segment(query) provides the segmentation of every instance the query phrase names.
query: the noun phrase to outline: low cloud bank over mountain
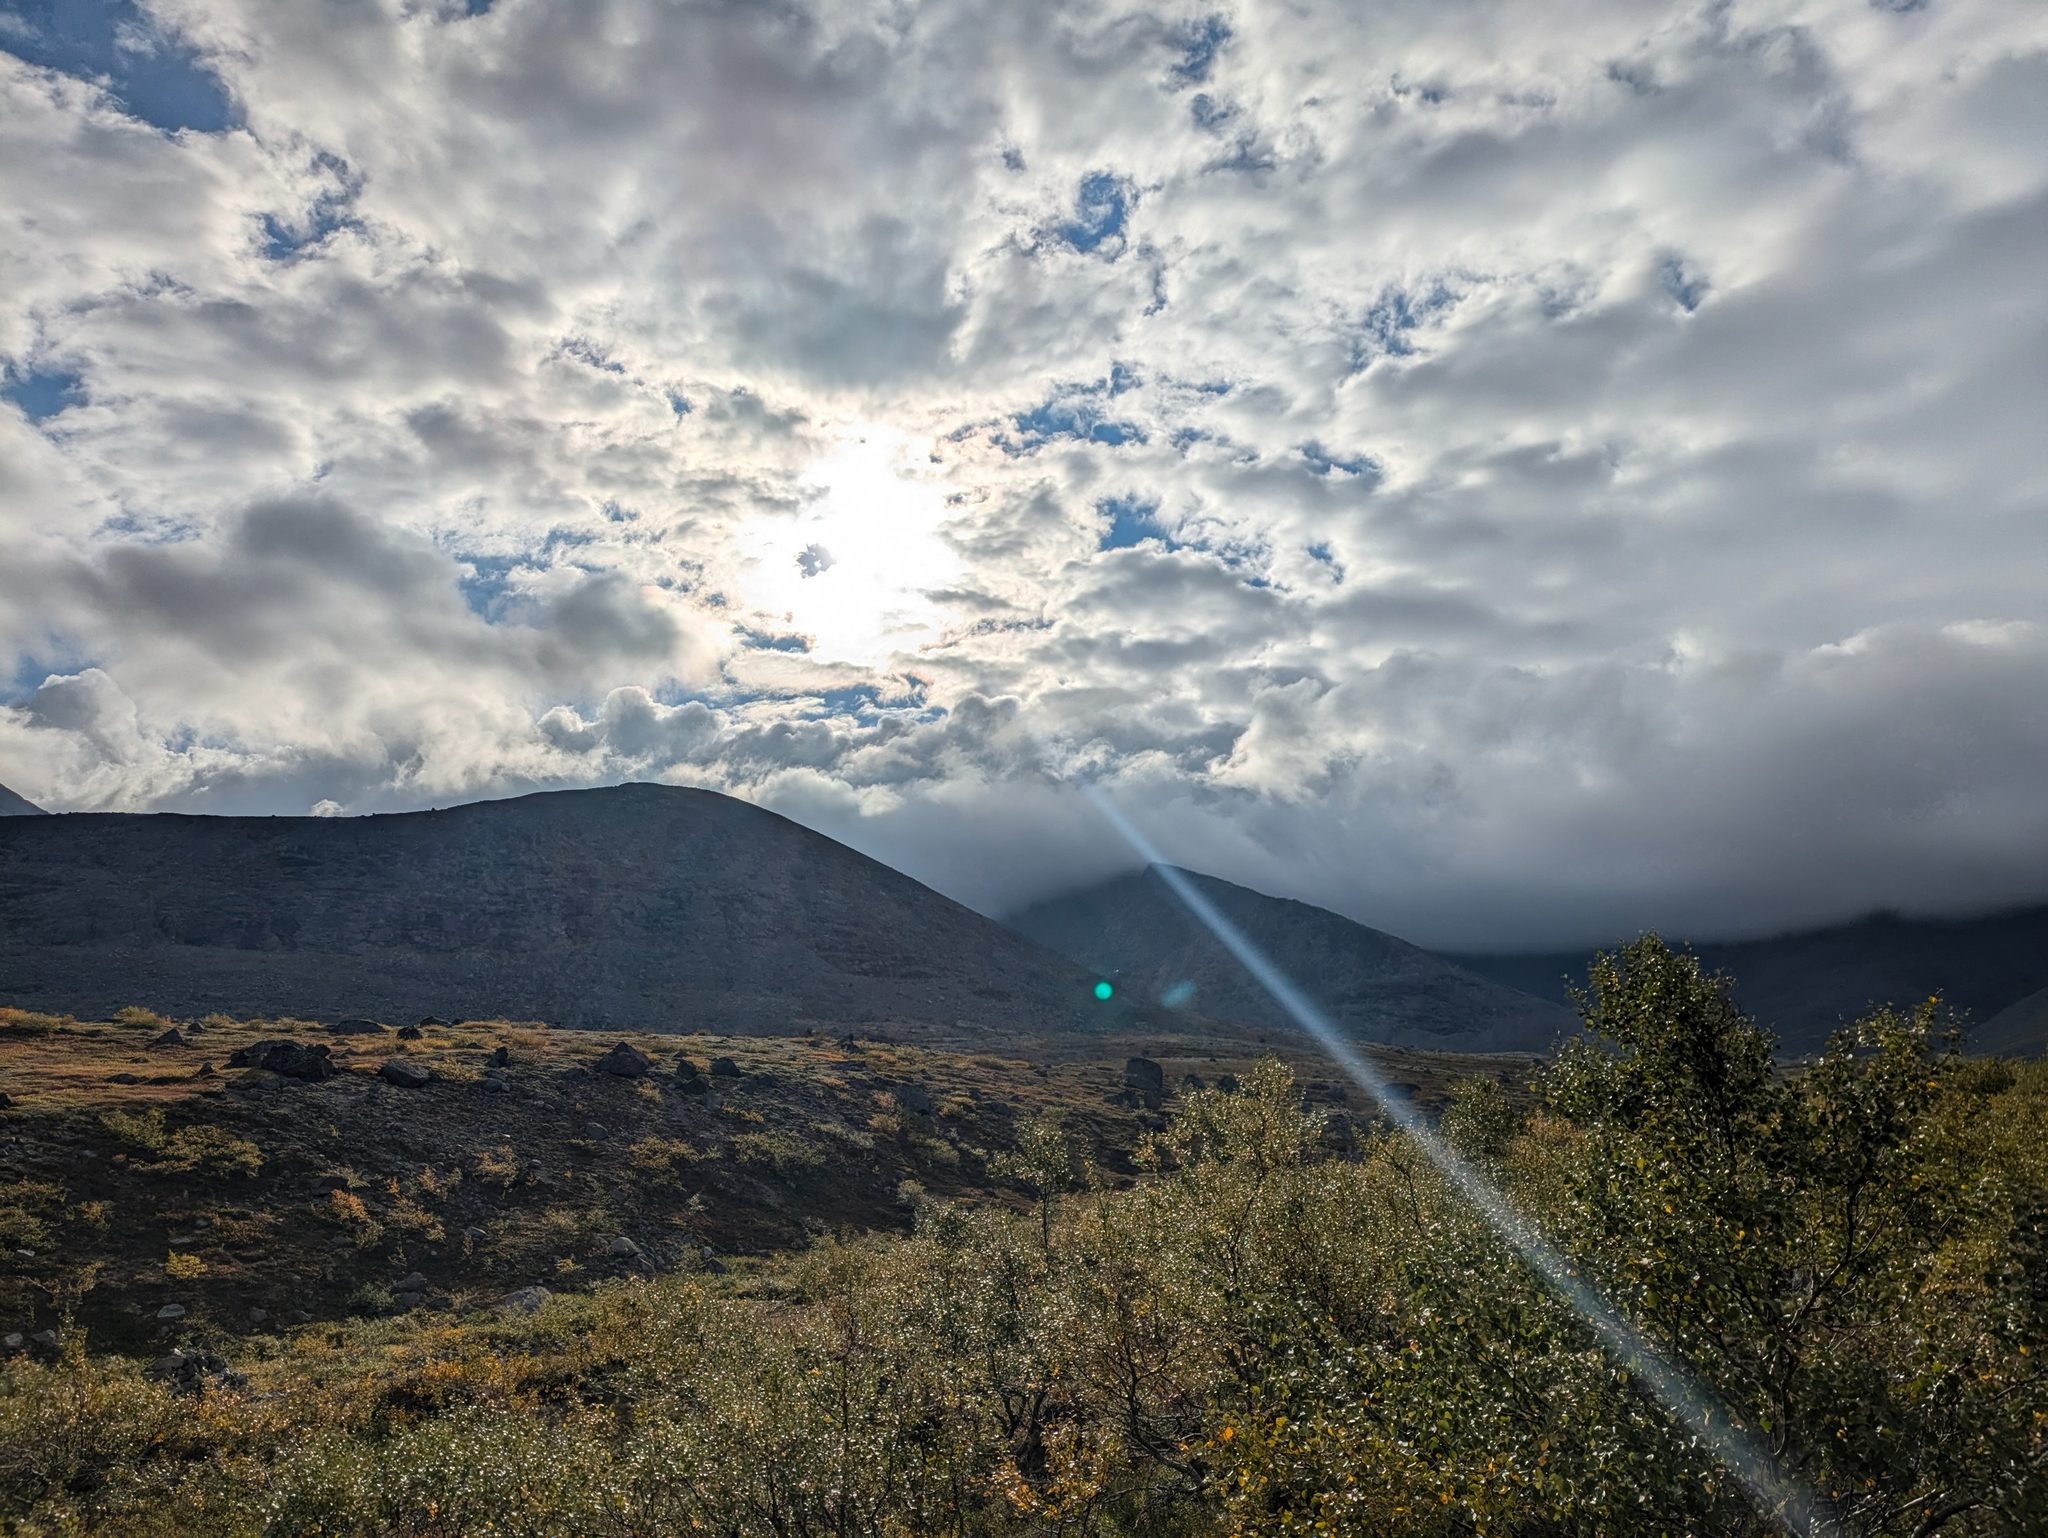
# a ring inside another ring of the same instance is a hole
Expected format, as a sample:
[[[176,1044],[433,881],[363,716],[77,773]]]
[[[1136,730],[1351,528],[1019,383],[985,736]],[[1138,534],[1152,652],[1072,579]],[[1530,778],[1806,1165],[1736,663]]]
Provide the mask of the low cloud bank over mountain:
[[[736,793],[828,831],[991,913],[1129,868],[1071,782],[1098,782],[1178,861],[1438,945],[1579,945],[1652,923],[1689,933],[1758,934],[1884,907],[1960,913],[2042,898],[2048,861],[2048,459],[2038,424],[2048,241],[2048,23],[2030,6],[1805,0],[1769,11],[1596,1],[1355,7],[865,5],[302,8],[197,0],[171,8],[24,8],[0,25],[0,778],[49,809],[362,813],[649,777]]]

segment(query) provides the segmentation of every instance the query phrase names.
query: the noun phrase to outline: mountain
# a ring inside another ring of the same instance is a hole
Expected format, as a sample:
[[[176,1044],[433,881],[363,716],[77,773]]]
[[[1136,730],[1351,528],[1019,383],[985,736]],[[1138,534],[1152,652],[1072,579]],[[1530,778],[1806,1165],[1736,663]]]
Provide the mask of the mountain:
[[[0,1003],[96,1018],[131,1002],[170,1014],[362,1016],[402,1023],[421,1017],[538,1019],[566,1026],[739,1031],[902,1022],[1028,1030],[1119,1023],[1126,1011],[1095,1004],[1090,974],[901,874],[762,808],[707,791],[643,784],[543,794],[422,813],[334,819],[87,814],[0,820]]]
[[[1208,876],[1186,873],[1196,887],[1319,1003],[1338,1026],[1360,1041],[1455,1051],[1544,1051],[1578,1027],[1571,1010],[1464,970],[1411,944],[1309,904],[1269,896]],[[1119,981],[1136,998],[1194,1010],[1226,1022],[1292,1029],[1282,1010],[1175,896],[1154,868],[1036,904],[1008,918],[1009,927],[1060,954]]]
[[[2048,1020],[2038,999],[2030,1016],[2020,1002],[2048,985],[2048,905],[1970,919],[1911,919],[1883,912],[1846,924],[1753,941],[1702,944],[1693,948],[1707,966],[1734,977],[1736,1002],[1779,1033],[1781,1050],[1792,1055],[1817,1050],[1835,1028],[1887,1003],[1908,1007],[1936,994],[1968,1020],[1973,1048],[2038,1055],[2048,1043]],[[1532,954],[1457,954],[1448,958],[1474,973],[1552,1000],[1564,1001],[1567,980],[1582,986],[1591,951]]]
[[[5,786],[0,784],[0,817],[9,816],[39,816],[46,815],[42,809]]]

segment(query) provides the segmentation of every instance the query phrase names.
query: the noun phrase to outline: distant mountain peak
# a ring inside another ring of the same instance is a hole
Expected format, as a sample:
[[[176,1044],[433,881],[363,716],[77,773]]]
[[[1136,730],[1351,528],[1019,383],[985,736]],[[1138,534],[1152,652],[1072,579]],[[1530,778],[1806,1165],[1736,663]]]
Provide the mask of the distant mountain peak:
[[[1451,1051],[1546,1051],[1579,1024],[1570,1010],[1471,973],[1406,941],[1300,900],[1270,896],[1203,873],[1174,868],[1313,997],[1336,1024],[1356,1040]],[[1131,997],[1233,1023],[1288,1028],[1286,1015],[1225,948],[1179,901],[1156,865],[1033,905],[1006,921],[1019,933],[1104,976],[1116,978]]]
[[[0,816],[38,816],[47,815],[44,809],[36,805],[5,786],[0,784]]]

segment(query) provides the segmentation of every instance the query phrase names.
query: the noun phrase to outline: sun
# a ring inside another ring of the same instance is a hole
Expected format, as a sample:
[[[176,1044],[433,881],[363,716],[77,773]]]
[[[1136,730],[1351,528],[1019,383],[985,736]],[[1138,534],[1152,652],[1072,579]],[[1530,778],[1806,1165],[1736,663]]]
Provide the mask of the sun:
[[[796,516],[757,517],[739,530],[743,594],[751,608],[785,619],[790,628],[811,638],[811,655],[824,661],[877,665],[938,635],[949,615],[929,594],[957,580],[963,563],[939,531],[948,516],[945,487],[932,462],[932,443],[886,426],[862,425],[844,430],[833,450],[808,468],[799,481],[806,500]]]

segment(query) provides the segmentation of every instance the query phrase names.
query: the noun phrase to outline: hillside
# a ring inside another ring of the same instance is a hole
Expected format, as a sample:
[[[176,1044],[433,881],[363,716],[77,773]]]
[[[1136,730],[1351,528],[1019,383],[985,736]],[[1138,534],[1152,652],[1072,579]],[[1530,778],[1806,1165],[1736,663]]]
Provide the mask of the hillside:
[[[402,1024],[421,1017],[525,1019],[578,1027],[762,1031],[820,1024],[1028,1030],[1118,1023],[1122,1009],[1098,1007],[1079,968],[897,872],[766,810],[712,792],[647,784],[545,794],[413,814],[328,819],[96,814],[0,819],[0,1004],[94,1018],[133,1003],[170,1015],[358,1015]]]
[[[1189,874],[1202,891],[1358,1040],[1440,1050],[1542,1052],[1577,1025],[1567,1008],[1469,973],[1411,944],[1309,904],[1267,896],[1212,877]],[[1291,1028],[1282,1011],[1211,934],[1178,901],[1156,872],[1148,869],[1044,902],[1009,917],[1011,928],[1082,965],[1116,978],[1137,1000],[1193,1010],[1229,1023]]]
[[[10,789],[4,785],[0,785],[0,817],[9,816],[38,816],[45,815],[42,809]]]
[[[1737,1002],[1778,1033],[1782,1051],[1792,1054],[1816,1051],[1835,1028],[1885,1003],[1910,1006],[1937,994],[1967,1020],[1973,1049],[2038,1056],[2048,1044],[2048,1024],[2038,1004],[2029,1010],[2014,1007],[2048,985],[2048,905],[1971,919],[1910,919],[1885,912],[1850,923],[1748,942],[1699,944],[1694,948],[1706,966],[1735,976]],[[1533,954],[1457,954],[1449,958],[1468,970],[1553,1001],[1564,1002],[1568,983],[1583,986],[1590,950]]]

